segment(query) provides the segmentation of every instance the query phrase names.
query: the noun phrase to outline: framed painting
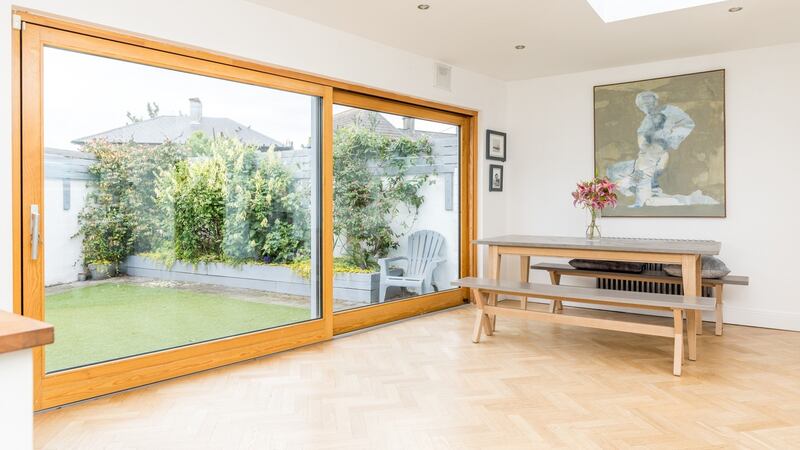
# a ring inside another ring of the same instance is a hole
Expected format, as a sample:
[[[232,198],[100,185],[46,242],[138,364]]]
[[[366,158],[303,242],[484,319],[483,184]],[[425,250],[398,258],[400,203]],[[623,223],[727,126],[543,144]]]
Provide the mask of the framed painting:
[[[506,133],[487,129],[486,136],[486,158],[490,160],[502,161],[506,161]]]
[[[619,206],[603,211],[603,217],[726,217],[725,130],[725,74],[724,69],[690,74],[599,86],[594,86],[594,147],[595,173],[599,176],[606,176],[618,186]]]
[[[503,165],[489,165],[489,192],[503,192]]]

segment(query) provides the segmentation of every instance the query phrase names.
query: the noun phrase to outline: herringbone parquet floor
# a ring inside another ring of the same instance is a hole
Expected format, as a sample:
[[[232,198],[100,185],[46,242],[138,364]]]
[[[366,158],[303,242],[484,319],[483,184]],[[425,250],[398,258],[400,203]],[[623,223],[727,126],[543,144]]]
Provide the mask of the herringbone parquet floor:
[[[35,422],[35,447],[45,449],[426,449],[486,448],[491,449],[544,448],[800,448],[800,333],[727,326],[723,337],[714,337],[710,323],[705,334],[699,338],[699,361],[688,363],[681,378],[672,376],[672,340],[668,339],[505,319],[498,320],[498,333],[476,345],[469,342],[474,310],[466,307],[422,317],[292,351],[36,415]]]

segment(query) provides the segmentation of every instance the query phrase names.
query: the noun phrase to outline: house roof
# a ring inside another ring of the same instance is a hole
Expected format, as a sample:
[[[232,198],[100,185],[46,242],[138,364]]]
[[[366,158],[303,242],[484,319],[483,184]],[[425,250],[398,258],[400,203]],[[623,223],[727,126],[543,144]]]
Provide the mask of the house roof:
[[[453,138],[456,134],[439,132],[409,129],[397,128],[381,114],[374,111],[355,109],[350,109],[334,115],[334,130],[344,126],[355,125],[372,128],[377,132],[384,135],[395,137],[405,136],[414,139],[419,138],[424,136],[433,139],[448,139]]]
[[[220,136],[234,137],[246,144],[264,148],[274,146],[279,149],[291,148],[291,145],[285,145],[270,137],[253,130],[229,118],[204,117],[202,113],[202,103],[199,98],[190,98],[190,114],[186,116],[174,116],[164,115],[136,122],[100,133],[75,139],[72,143],[80,145],[92,140],[103,139],[113,143],[125,143],[130,142],[156,145],[169,141],[177,143],[184,143],[193,133],[200,132],[209,137]]]
[[[208,136],[216,136],[221,135],[237,138],[244,143],[262,148],[273,146],[284,148],[285,144],[251,129],[231,119],[226,118],[204,117],[197,122],[193,122],[189,116],[159,116],[152,119],[145,120],[96,134],[79,138],[71,142],[78,144],[84,144],[89,141],[97,139],[104,139],[113,143],[120,143],[133,142],[143,144],[160,144],[167,141],[183,143],[194,133],[199,131]]]
[[[395,137],[408,136],[408,134],[392,125],[384,116],[377,112],[357,109],[351,109],[338,113],[334,115],[334,129],[354,125],[368,127],[383,135],[391,136]]]

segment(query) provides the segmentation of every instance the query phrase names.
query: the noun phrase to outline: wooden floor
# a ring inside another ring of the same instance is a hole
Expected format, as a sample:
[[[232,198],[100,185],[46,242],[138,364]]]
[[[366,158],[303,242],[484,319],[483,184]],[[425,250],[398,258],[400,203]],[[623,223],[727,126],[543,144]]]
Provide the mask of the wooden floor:
[[[293,449],[316,448],[359,449],[544,448],[622,448],[631,447],[674,448],[800,448],[800,333],[727,325],[724,337],[714,337],[712,324],[706,322],[706,333],[699,338],[699,361],[687,363],[682,378],[672,376],[672,340],[509,319],[498,320],[498,333],[476,345],[469,341],[475,310],[464,307],[398,323],[281,354],[179,379],[35,415],[35,446],[48,449]]]

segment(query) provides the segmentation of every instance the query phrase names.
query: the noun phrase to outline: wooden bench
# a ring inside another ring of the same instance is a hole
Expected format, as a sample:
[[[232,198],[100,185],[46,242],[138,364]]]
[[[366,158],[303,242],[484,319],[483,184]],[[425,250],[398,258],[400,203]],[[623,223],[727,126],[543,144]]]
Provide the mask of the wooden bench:
[[[695,329],[696,311],[714,311],[714,300],[710,298],[678,295],[656,294],[556,285],[536,284],[518,281],[501,280],[468,277],[455,281],[453,285],[470,289],[476,301],[478,309],[473,331],[473,342],[478,343],[484,331],[488,337],[492,335],[494,330],[493,323],[496,316],[515,317],[554,323],[674,338],[674,352],[673,373],[677,376],[681,375],[684,343],[683,338],[683,311],[692,312],[687,314],[688,356],[689,360],[696,360],[697,352],[697,343]],[[528,310],[526,297],[531,297],[557,301],[570,301],[583,303],[630,307],[654,310],[671,311],[673,316],[673,326],[659,325],[571,315],[562,312],[558,314]],[[489,300],[497,296],[488,294],[508,294],[522,297],[519,308],[497,305]]]
[[[601,278],[652,283],[661,283],[682,286],[682,278],[671,276],[662,271],[645,271],[641,273],[627,273],[591,270],[577,269],[567,264],[541,263],[530,266],[535,270],[544,270],[549,272],[552,284],[558,285],[562,275],[595,278]],[[749,285],[749,278],[745,276],[728,276],[718,279],[702,278],[702,285],[712,289],[715,301],[715,335],[722,335],[723,331],[723,285]],[[560,302],[554,301],[551,305],[551,312],[561,308]]]

